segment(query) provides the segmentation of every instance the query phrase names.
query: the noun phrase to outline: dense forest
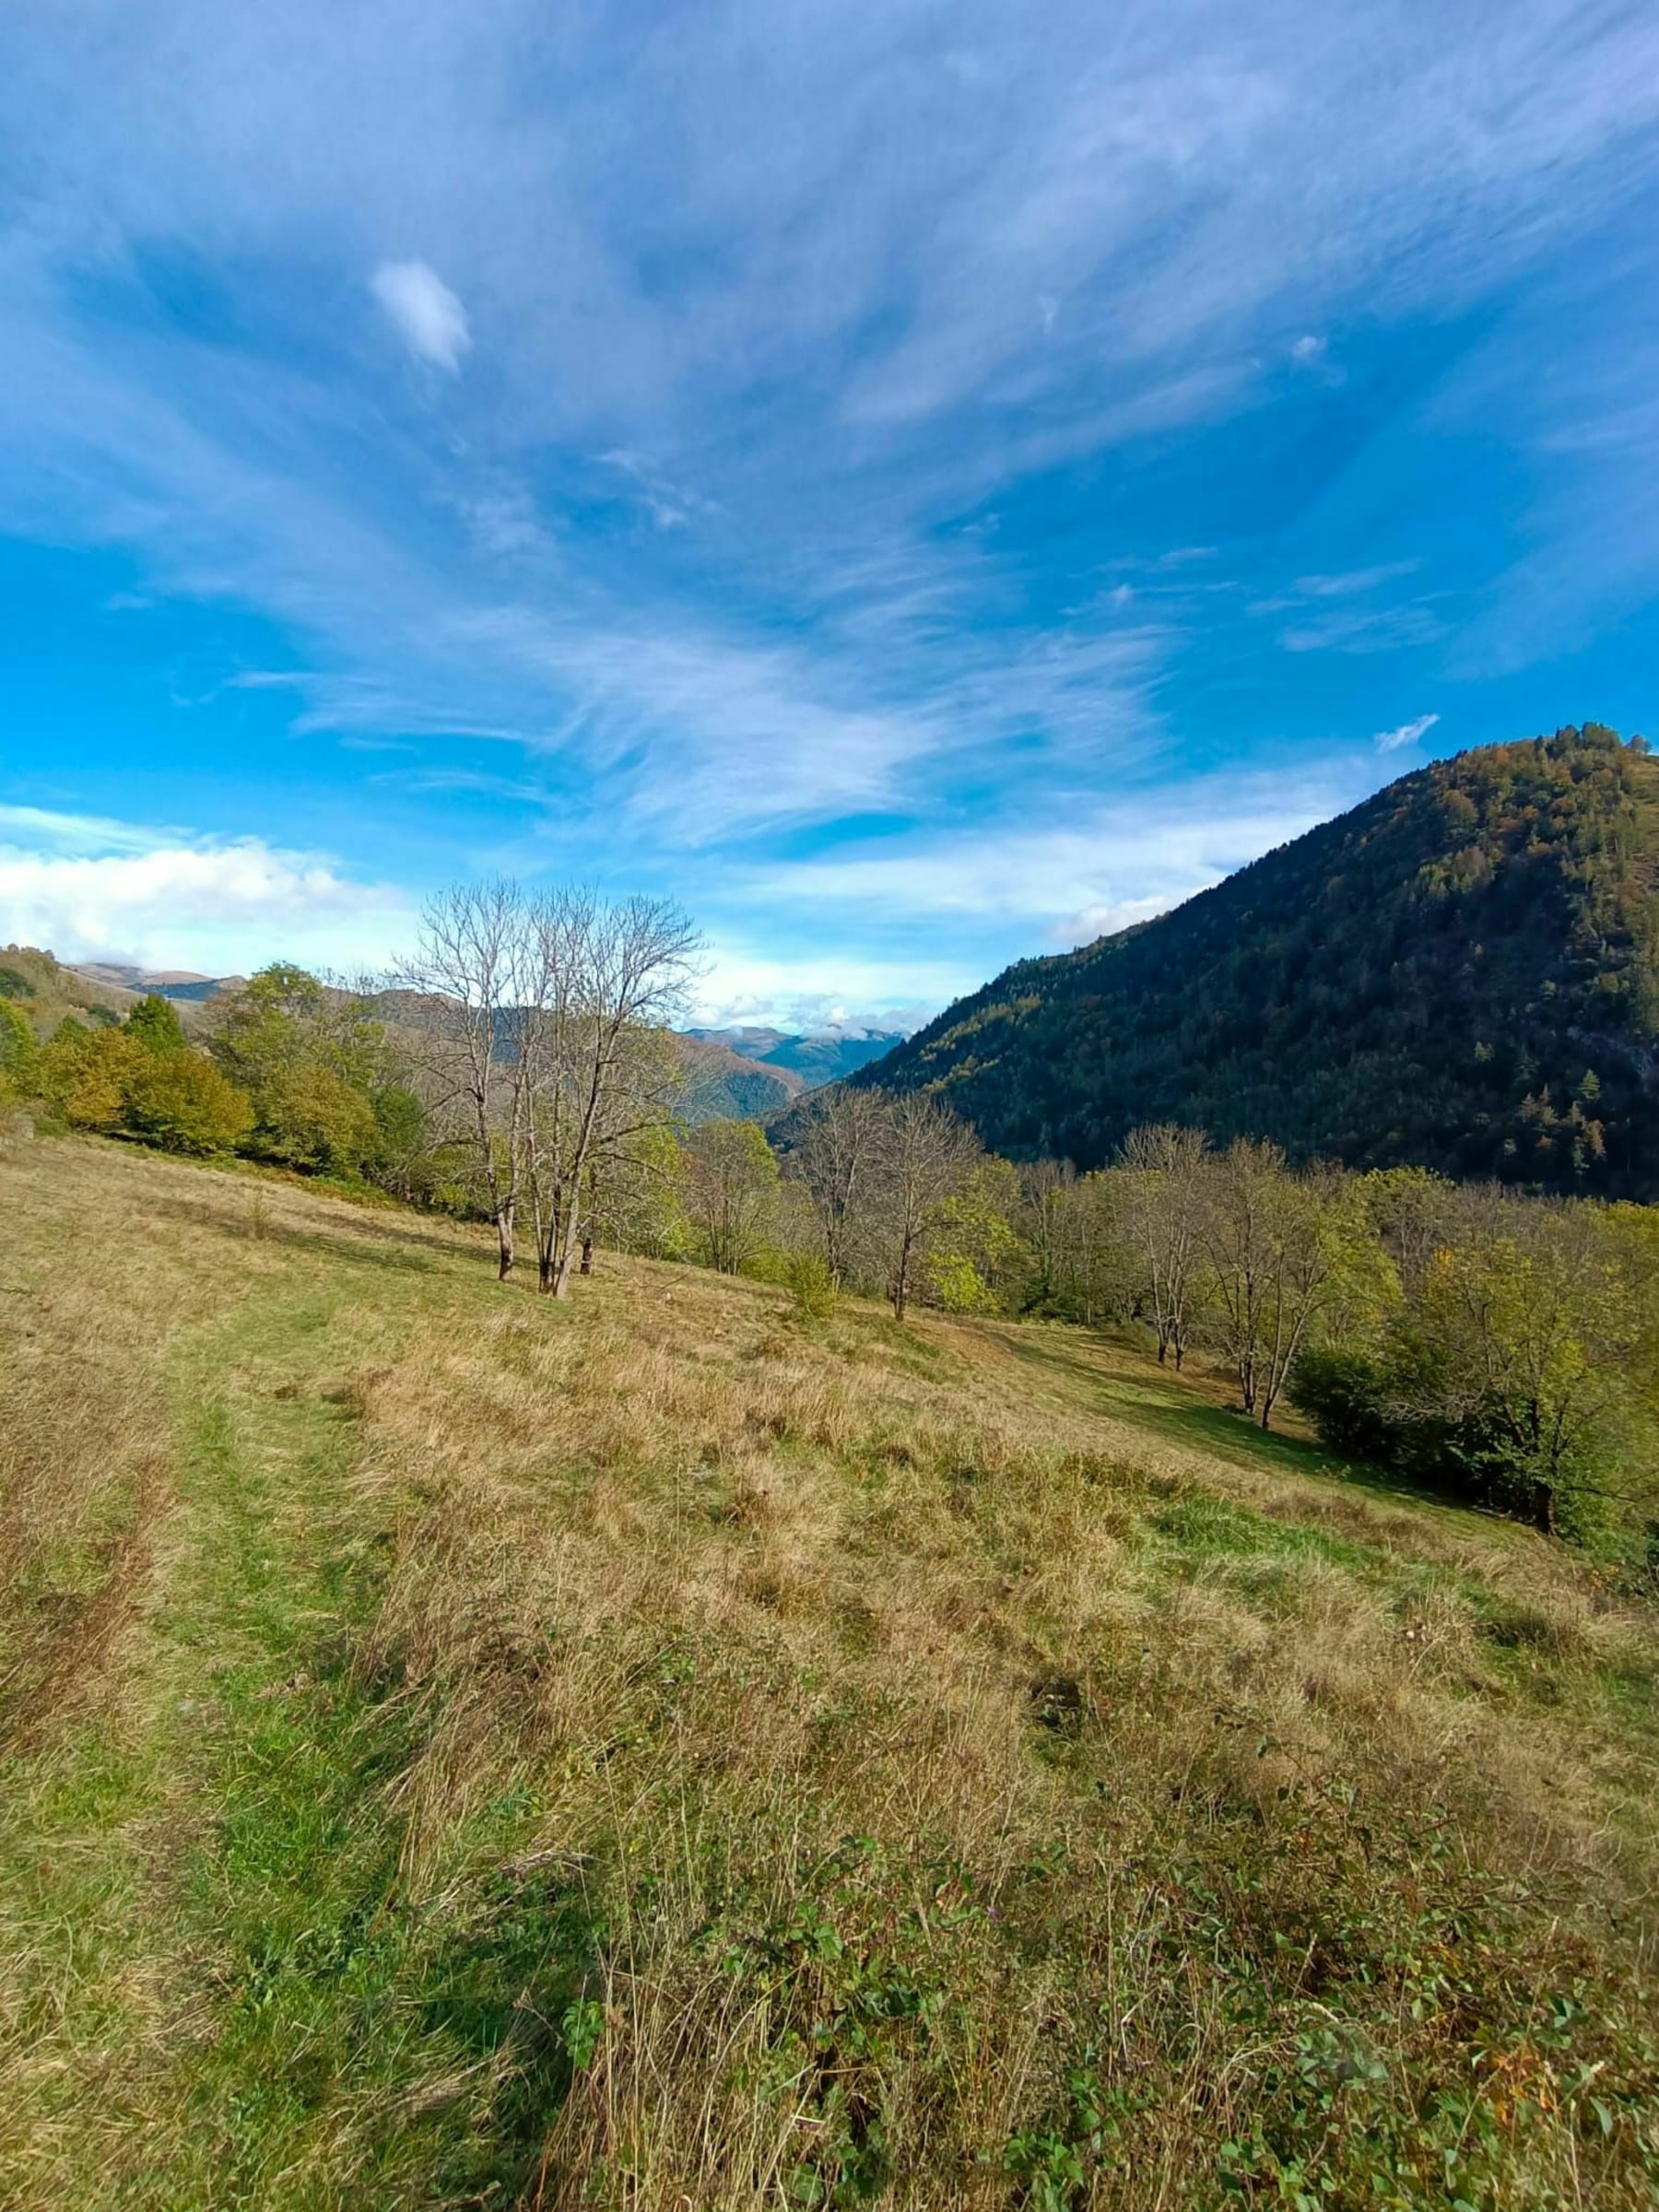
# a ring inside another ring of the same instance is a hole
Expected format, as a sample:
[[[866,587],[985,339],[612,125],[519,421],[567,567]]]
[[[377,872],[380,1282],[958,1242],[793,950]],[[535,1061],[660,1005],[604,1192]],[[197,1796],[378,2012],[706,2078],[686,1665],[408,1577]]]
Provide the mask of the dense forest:
[[[1087,1169],[1105,1162],[1135,1124],[1163,1119],[1281,1142],[1294,1158],[1325,1157],[1357,1168],[1410,1165],[1554,1190],[1659,1197],[1659,760],[1594,724],[1524,742],[1477,749],[1415,772],[1168,914],[1063,957],[1019,962],[853,1080],[896,1089],[934,1088],[974,1124],[988,1146],[1012,1158],[1064,1157]]]

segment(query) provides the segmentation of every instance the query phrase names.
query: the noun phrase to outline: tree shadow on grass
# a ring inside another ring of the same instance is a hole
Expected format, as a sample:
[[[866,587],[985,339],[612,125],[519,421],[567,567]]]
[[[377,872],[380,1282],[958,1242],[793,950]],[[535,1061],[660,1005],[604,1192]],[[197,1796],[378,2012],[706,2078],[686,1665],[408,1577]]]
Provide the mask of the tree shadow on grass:
[[[1382,1501],[1476,1515],[1485,1525],[1491,1517],[1424,1487],[1408,1484],[1374,1465],[1347,1459],[1318,1443],[1261,1428],[1259,1422],[1205,1396],[1197,1386],[1147,1360],[1143,1371],[1137,1357],[1114,1339],[1099,1332],[1083,1335],[1077,1347],[1056,1344],[1036,1334],[1012,1332],[1004,1339],[1017,1357],[1058,1377],[1095,1407],[1166,1441],[1248,1469],[1265,1470],[1359,1489]]]
[[[430,1274],[439,1272],[439,1261],[431,1255],[465,1259],[469,1255],[440,1238],[354,1222],[349,1230],[338,1231],[298,1227],[271,1218],[256,1220],[251,1214],[241,1218],[224,1207],[186,1200],[160,1197],[150,1201],[150,1212],[209,1230],[236,1241],[258,1241],[344,1263],[394,1272]]]

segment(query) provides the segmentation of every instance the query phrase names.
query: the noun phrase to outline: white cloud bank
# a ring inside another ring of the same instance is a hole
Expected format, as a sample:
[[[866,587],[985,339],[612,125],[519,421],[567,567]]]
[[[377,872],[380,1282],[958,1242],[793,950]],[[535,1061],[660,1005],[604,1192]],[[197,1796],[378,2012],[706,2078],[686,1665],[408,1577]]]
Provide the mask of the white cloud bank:
[[[1385,753],[1395,751],[1417,744],[1441,719],[1439,713],[1430,713],[1416,718],[1394,728],[1377,733],[1373,741],[1378,749]]]
[[[425,262],[413,260],[382,264],[371,280],[371,290],[409,347],[419,358],[453,375],[472,343],[466,314],[458,298]]]
[[[244,971],[283,957],[333,968],[383,962],[408,934],[411,919],[404,896],[393,887],[351,883],[324,857],[276,849],[255,836],[224,841],[31,808],[0,807],[0,938],[37,946],[65,959],[106,958],[218,973]]]
[[[710,945],[704,973],[694,994],[690,1019],[700,1027],[776,1026],[799,1034],[874,1028],[909,1032],[986,978],[960,962],[854,953],[794,956],[773,954],[736,934],[716,933]]]
[[[947,839],[924,838],[865,847],[783,865],[759,877],[754,888],[765,899],[817,909],[853,910],[894,920],[948,915],[1041,928],[1051,943],[1070,946],[1166,910],[1353,804],[1372,782],[1343,759],[1318,772],[1208,776],[1174,789],[1140,792],[1112,805],[1097,802],[1059,827],[1011,832],[1000,827]]]

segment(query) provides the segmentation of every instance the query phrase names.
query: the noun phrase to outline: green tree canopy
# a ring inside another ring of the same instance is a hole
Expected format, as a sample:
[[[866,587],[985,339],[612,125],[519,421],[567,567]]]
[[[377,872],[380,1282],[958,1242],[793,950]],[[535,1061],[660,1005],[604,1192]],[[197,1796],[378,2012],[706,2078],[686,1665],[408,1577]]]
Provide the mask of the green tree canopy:
[[[0,997],[0,1098],[16,1099],[29,1096],[37,1086],[40,1065],[40,1049],[31,1027],[18,1006]]]
[[[75,1127],[112,1131],[122,1124],[128,1086],[138,1067],[152,1059],[143,1046],[120,1027],[88,1030],[70,1017],[62,1022],[41,1055],[40,1086],[43,1099]]]
[[[171,1001],[158,994],[148,994],[129,1011],[124,1026],[127,1033],[149,1052],[157,1054],[185,1050],[187,1042],[177,1010]]]
[[[254,1124],[252,1103],[205,1053],[189,1049],[165,1053],[146,1053],[129,1072],[121,1116],[123,1128],[164,1150],[200,1155],[230,1150],[244,1140]]]
[[[274,963],[253,977],[225,1010],[212,1050],[225,1075],[252,1099],[255,1119],[248,1147],[259,1155],[305,1171],[357,1176],[380,1154],[383,1135],[374,1100],[392,1072],[383,1026],[350,994],[331,991],[312,974],[290,963]],[[407,1187],[410,1174],[407,1104],[414,1095],[406,1092],[395,1173]]]
[[[688,1167],[688,1209],[710,1265],[724,1273],[736,1273],[756,1255],[765,1240],[779,1185],[779,1164],[759,1125],[750,1121],[708,1122],[691,1134],[687,1148]]]

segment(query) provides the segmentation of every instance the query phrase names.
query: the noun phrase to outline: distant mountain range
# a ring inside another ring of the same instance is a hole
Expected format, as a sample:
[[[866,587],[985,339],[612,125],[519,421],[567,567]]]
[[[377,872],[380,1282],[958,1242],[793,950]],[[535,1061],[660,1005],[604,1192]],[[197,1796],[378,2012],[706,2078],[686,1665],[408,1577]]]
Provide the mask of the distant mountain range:
[[[241,976],[214,978],[182,971],[145,969],[129,965],[93,962],[76,964],[72,971],[87,981],[139,996],[153,993],[181,1004],[202,1003],[222,991],[234,991],[247,980]]]
[[[700,1041],[721,1045],[752,1064],[802,1079],[795,1088],[818,1087],[841,1079],[885,1054],[902,1041],[902,1032],[841,1023],[807,1033],[792,1033],[763,1027],[692,1030],[687,1033]]]
[[[930,1088],[956,1105],[991,1147],[1015,1157],[1063,1156],[1085,1169],[1103,1162],[1135,1124],[1163,1120],[1280,1140],[1297,1158],[1322,1156],[1359,1167],[1405,1163],[1552,1188],[1659,1199],[1659,760],[1600,725],[1473,751],[1425,767],[1165,915],[1062,957],[1021,961],[852,1078],[895,1088]]]
[[[901,1033],[843,1024],[804,1034],[760,1027],[690,1030],[680,1036],[687,1070],[682,1115],[692,1124],[718,1118],[765,1118],[786,1108],[806,1090],[843,1078],[901,1041]],[[211,1019],[211,1000],[240,988],[246,979],[104,962],[62,963],[36,949],[11,947],[0,959],[12,961],[22,998],[44,1035],[66,1014],[96,1018],[120,1018],[147,992],[173,1001],[187,1027],[198,1030]],[[387,1019],[406,1024],[418,1016],[406,993],[382,994]]]

